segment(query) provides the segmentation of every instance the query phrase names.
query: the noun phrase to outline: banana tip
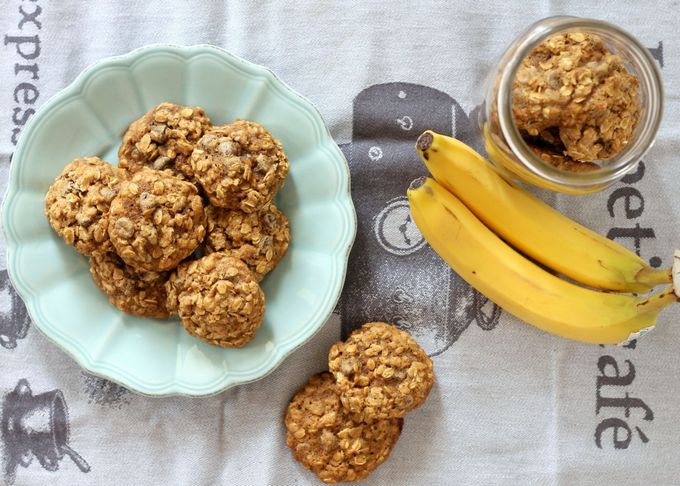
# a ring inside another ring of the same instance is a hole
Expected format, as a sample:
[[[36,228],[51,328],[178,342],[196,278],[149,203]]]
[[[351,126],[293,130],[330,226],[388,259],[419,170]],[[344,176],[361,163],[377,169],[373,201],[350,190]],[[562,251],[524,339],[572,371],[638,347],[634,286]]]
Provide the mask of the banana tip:
[[[426,181],[426,177],[419,177],[411,182],[408,189],[413,190],[417,189],[423,185],[424,185]]]
[[[416,144],[417,149],[423,152],[430,148],[433,142],[433,135],[429,132],[424,132],[418,137]]]

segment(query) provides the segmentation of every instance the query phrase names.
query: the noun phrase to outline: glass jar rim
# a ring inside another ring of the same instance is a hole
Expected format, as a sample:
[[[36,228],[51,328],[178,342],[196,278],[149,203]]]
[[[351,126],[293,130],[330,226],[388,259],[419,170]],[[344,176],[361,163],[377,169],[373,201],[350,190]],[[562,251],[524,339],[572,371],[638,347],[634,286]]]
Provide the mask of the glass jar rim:
[[[584,189],[609,185],[622,177],[634,168],[652,146],[659,128],[663,111],[663,88],[660,70],[648,49],[629,33],[617,26],[605,21],[569,16],[556,16],[542,19],[534,24],[514,41],[514,48],[503,55],[507,58],[507,67],[501,72],[496,99],[499,127],[508,147],[525,167],[535,175],[556,185],[578,189]],[[570,31],[576,29],[581,29],[605,34],[628,46],[639,70],[640,88],[646,90],[650,100],[647,121],[641,120],[642,130],[630,145],[601,168],[595,171],[571,172],[559,169],[545,162],[533,153],[516,127],[512,113],[512,85],[521,62],[544,40],[561,32]]]

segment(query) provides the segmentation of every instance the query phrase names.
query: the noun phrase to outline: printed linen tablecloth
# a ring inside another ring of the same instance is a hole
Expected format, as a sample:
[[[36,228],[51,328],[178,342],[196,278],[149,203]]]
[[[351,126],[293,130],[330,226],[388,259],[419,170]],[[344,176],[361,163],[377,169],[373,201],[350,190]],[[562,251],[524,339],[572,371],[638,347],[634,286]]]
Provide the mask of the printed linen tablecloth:
[[[265,379],[207,398],[146,398],[85,372],[37,330],[8,281],[3,243],[0,247],[0,397],[2,480],[13,485],[110,485],[317,484],[316,477],[297,464],[286,446],[282,415],[292,393],[313,373],[325,369],[328,346],[364,321],[393,321],[411,332],[433,358],[438,380],[426,404],[407,417],[401,439],[386,462],[366,482],[372,484],[582,484],[680,484],[677,454],[680,443],[679,319],[676,308],[664,312],[655,331],[627,347],[582,345],[549,336],[500,311],[448,269],[428,247],[410,222],[404,192],[410,180],[426,172],[412,147],[419,132],[429,127],[472,142],[473,128],[469,116],[478,100],[478,86],[495,58],[520,31],[545,15],[568,14],[606,19],[629,30],[650,48],[664,75],[666,111],[656,145],[636,171],[604,192],[583,198],[543,194],[548,201],[576,219],[638,252],[654,266],[669,266],[673,247],[680,242],[680,198],[678,194],[680,139],[680,35],[677,6],[672,2],[612,2],[603,7],[594,2],[525,0],[516,2],[385,1],[285,2],[118,0],[95,1],[3,0],[0,12],[0,189],[4,193],[12,152],[25,124],[45,100],[72,81],[81,70],[99,59],[151,43],[213,44],[274,70],[282,79],[317,105],[350,163],[359,234],[350,259],[345,289],[336,313],[321,331]]]

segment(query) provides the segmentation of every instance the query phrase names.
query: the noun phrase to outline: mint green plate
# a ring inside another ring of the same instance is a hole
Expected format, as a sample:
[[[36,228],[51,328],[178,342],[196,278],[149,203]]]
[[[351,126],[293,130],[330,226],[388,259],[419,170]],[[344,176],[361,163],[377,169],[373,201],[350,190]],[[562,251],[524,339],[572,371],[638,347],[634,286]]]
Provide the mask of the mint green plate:
[[[9,274],[36,326],[89,371],[147,395],[211,395],[235,385],[257,380],[276,368],[287,355],[308,340],[325,322],[335,306],[343,284],[349,251],[356,232],[356,218],[349,190],[349,172],[347,163],[312,104],[285,85],[270,70],[240,59],[212,46],[183,47],[154,45],[101,61],[83,72],[72,84],[45,103],[24,131],[14,153],[3,211]],[[162,101],[202,106],[216,125],[241,117],[263,123],[281,142],[291,162],[290,174],[276,201],[290,220],[292,240],[285,258],[262,283],[266,298],[265,320],[253,341],[240,349],[224,349],[206,344],[187,334],[175,320],[163,321],[131,317],[115,309],[90,279],[87,260],[61,241],[50,228],[43,213],[43,197],[52,181],[69,161],[80,156],[98,155],[115,165],[121,136],[129,123]]]

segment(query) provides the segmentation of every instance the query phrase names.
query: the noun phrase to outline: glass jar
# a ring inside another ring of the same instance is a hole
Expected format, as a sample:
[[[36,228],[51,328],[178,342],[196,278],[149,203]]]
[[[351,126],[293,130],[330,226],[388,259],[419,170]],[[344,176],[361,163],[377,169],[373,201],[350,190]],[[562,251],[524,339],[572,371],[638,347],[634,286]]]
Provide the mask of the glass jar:
[[[485,86],[484,101],[480,115],[481,132],[484,137],[484,144],[490,160],[502,172],[539,187],[572,194],[584,194],[601,190],[618,180],[633,169],[654,143],[662,115],[663,101],[663,91],[660,71],[649,51],[638,40],[618,27],[603,21],[573,17],[560,16],[546,18],[534,24],[514,41],[501,57],[497,67],[490,74]],[[600,37],[608,50],[620,57],[627,70],[639,79],[638,99],[640,104],[640,114],[638,123],[627,145],[610,159],[596,162],[597,167],[587,171],[576,171],[559,168],[543,160],[534,153],[525,141],[515,123],[512,113],[512,88],[516,73],[524,58],[550,36],[572,32],[591,33]]]

